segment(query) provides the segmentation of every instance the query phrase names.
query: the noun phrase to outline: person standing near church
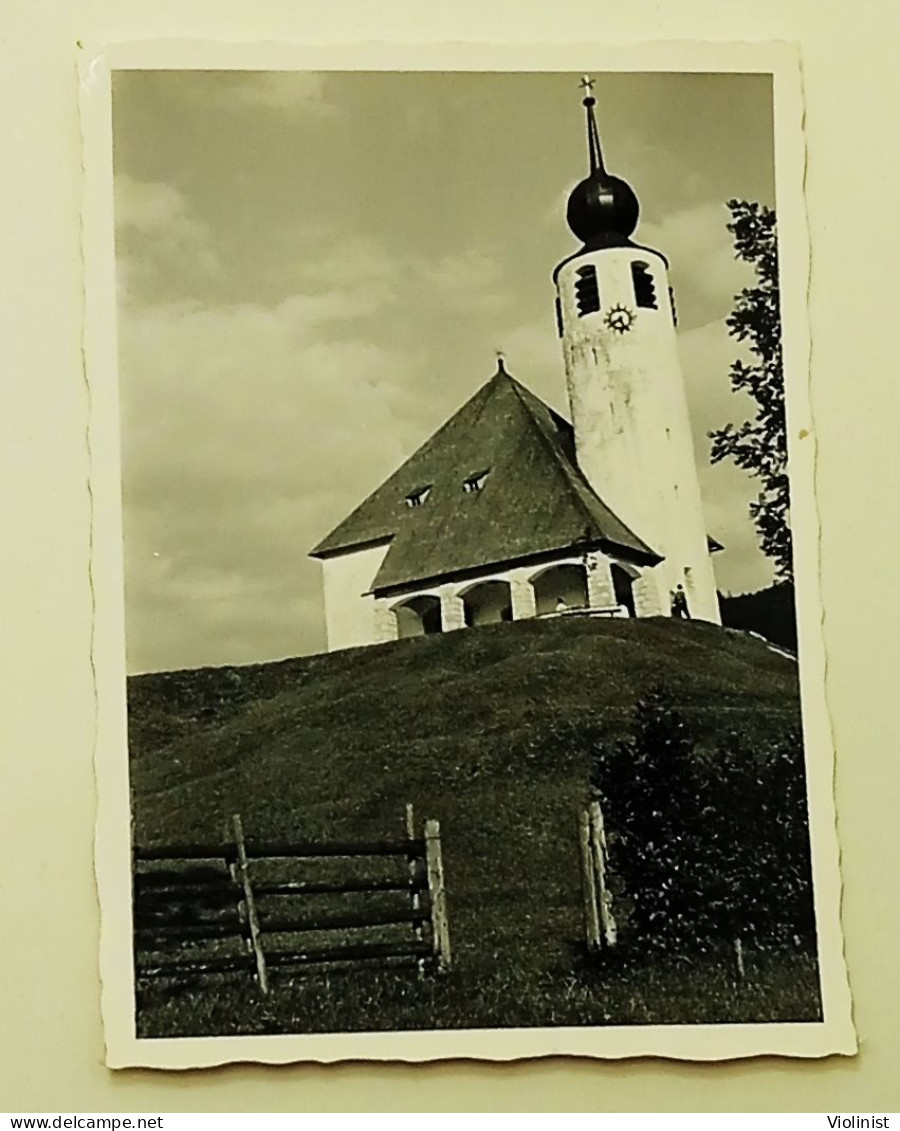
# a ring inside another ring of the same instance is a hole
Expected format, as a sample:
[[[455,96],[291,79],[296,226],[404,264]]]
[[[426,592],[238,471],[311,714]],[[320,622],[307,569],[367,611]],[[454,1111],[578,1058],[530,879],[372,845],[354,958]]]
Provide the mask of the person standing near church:
[[[690,619],[690,613],[688,607],[685,593],[682,584],[678,584],[675,590],[672,594],[671,603],[671,611],[673,618]]]

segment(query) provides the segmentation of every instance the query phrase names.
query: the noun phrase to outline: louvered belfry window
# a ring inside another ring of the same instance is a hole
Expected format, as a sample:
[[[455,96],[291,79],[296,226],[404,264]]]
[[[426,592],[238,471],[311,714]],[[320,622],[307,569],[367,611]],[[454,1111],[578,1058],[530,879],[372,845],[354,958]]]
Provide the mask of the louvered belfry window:
[[[598,281],[595,266],[588,265],[578,269],[575,284],[575,296],[578,316],[581,317],[600,310],[600,298]]]
[[[631,266],[635,297],[636,302],[638,307],[657,309],[658,305],[655,284],[651,273],[647,264],[636,260]]]

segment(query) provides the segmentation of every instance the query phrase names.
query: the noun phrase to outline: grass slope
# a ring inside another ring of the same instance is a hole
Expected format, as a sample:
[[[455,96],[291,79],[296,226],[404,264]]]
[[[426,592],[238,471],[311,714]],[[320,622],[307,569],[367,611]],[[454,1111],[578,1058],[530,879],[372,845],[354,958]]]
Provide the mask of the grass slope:
[[[327,1017],[309,1004],[241,1011],[247,1031],[297,1030],[296,1013],[312,1027],[419,1027],[426,993],[438,993],[431,1025],[596,1023],[611,1018],[590,987],[571,985],[582,929],[575,813],[588,794],[588,755],[566,739],[591,719],[611,738],[625,729],[634,703],[652,682],[665,681],[711,748],[723,730],[774,736],[800,720],[796,666],[752,638],[699,622],[669,620],[555,620],[509,624],[249,667],[205,669],[134,677],[128,684],[135,838],[141,845],[221,837],[231,814],[240,811],[248,837],[374,839],[402,832],[405,802],[414,802],[418,818],[440,819],[456,970],[446,986],[415,995],[414,1008],[402,981],[370,980],[348,1013],[331,1003]],[[692,990],[693,1006],[668,1004],[666,1019],[718,1010],[726,1020],[755,1020],[774,1007],[763,998],[702,1006]],[[206,1014],[194,1001],[189,1011],[161,999],[147,1032],[181,1032]],[[779,1001],[782,1021],[809,1015],[816,974],[795,970],[798,988]],[[234,1013],[207,1016],[215,1031],[233,1031]],[[648,1020],[643,1008],[615,1012],[619,1022]],[[290,983],[284,1000],[308,991]],[[782,978],[784,971],[768,970],[760,981]],[[633,985],[622,1001],[642,997]]]

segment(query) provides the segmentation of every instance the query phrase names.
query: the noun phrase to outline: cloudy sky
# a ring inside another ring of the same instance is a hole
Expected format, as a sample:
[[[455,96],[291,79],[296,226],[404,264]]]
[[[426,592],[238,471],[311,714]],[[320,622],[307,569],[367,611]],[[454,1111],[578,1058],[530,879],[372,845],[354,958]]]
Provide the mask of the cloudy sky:
[[[564,221],[565,194],[585,173],[585,139],[577,75],[472,74],[173,72],[118,72],[113,83],[128,664],[131,672],[257,661],[325,649],[320,567],[306,553],[493,373],[499,348],[512,374],[565,414],[564,374],[553,309],[552,268],[577,246]],[[764,75],[596,75],[599,121],[607,165],[634,185],[643,206],[637,238],[669,256],[708,528],[728,548],[715,559],[720,588],[737,593],[768,584],[772,571],[758,551],[746,508],[755,485],[733,467],[709,464],[707,430],[743,416],[746,406],[729,390],[728,367],[740,349],[723,328],[734,295],[753,275],[733,257],[724,202],[734,196],[774,205],[771,85]]]

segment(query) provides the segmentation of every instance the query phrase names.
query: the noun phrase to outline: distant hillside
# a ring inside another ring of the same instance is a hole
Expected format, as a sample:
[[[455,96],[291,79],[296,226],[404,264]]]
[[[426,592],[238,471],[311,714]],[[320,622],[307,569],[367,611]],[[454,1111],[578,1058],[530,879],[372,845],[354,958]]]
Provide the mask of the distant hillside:
[[[765,589],[751,593],[733,596],[720,594],[720,606],[723,623],[733,628],[757,632],[769,640],[796,653],[797,649],[797,632],[793,584],[780,581]]]
[[[575,814],[588,792],[588,755],[576,738],[582,724],[599,720],[606,735],[621,734],[634,702],[652,682],[663,680],[712,746],[723,730],[771,736],[798,722],[797,666],[750,637],[693,620],[529,620],[256,666],[135,676],[128,684],[135,836],[142,845],[221,836],[231,813],[241,812],[248,837],[375,839],[402,832],[405,802],[414,802],[417,815],[441,820],[456,964],[473,970],[497,958],[543,973],[569,970],[582,930]]]

